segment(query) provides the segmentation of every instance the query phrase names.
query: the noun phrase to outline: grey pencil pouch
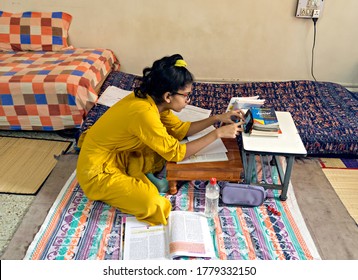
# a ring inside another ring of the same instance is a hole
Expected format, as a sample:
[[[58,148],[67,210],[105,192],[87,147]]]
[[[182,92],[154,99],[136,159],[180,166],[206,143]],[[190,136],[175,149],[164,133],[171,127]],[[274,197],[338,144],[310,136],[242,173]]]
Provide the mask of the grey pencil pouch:
[[[252,185],[235,183],[226,182],[221,185],[220,194],[221,192],[221,199],[224,204],[251,207],[262,205],[266,198],[267,194],[266,190],[261,186]]]

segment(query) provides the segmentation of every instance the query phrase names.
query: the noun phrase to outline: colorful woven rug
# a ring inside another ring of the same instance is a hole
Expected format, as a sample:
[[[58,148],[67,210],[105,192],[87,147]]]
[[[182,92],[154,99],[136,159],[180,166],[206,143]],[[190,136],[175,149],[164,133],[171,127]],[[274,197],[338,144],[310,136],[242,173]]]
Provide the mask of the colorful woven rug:
[[[268,197],[262,206],[253,208],[220,206],[218,218],[214,220],[208,220],[212,230],[212,235],[217,255],[221,259],[244,259],[255,260],[298,259],[303,260],[320,259],[319,255],[302,217],[294,196],[292,185],[289,186],[288,199],[284,202],[279,200],[279,194],[277,190],[268,190]],[[77,183],[75,171],[65,185],[51,209],[43,225],[28,249],[25,259],[59,260],[64,259],[94,259],[117,260],[122,258],[122,251],[123,215],[117,210],[101,202],[88,200]],[[205,181],[193,181],[185,184],[181,187],[176,195],[168,195],[174,210],[204,211],[205,195]],[[277,182],[277,170],[271,168],[264,171],[267,179]],[[256,170],[262,175],[259,165]]]
[[[358,177],[358,159],[350,159],[328,158],[322,158],[319,160],[323,171],[326,177],[349,213],[358,225],[358,183],[357,185]]]

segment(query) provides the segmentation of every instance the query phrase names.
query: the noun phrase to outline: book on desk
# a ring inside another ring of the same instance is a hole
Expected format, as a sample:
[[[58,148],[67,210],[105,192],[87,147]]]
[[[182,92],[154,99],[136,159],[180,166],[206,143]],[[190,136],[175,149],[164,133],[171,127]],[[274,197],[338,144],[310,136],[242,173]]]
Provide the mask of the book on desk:
[[[279,127],[277,117],[273,108],[263,108],[262,106],[264,105],[265,99],[259,99],[259,96],[253,96],[249,97],[232,97],[226,110],[226,112],[232,110],[243,109],[246,113],[246,110],[250,110],[254,119],[253,125],[250,131],[249,135],[260,136],[276,136],[276,137],[282,133]]]
[[[267,108],[251,107],[250,110],[252,115],[253,121],[252,130],[251,128],[250,135],[259,136],[271,136],[276,137],[283,133],[282,132],[280,128],[276,113],[274,109],[275,108]]]
[[[248,109],[251,107],[260,107],[264,105],[265,99],[259,99],[259,97],[257,94],[256,96],[242,97],[232,97],[229,102],[226,112],[228,111],[242,109]]]

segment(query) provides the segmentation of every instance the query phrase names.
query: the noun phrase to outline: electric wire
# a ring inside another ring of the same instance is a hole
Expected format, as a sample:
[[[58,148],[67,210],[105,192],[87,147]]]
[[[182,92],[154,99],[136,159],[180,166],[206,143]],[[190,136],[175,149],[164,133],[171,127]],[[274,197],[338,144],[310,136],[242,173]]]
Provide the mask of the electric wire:
[[[318,19],[319,18],[312,18],[314,25],[314,34],[312,50],[311,61],[311,74],[314,80],[317,81],[314,75],[314,54],[316,39],[316,23]]]

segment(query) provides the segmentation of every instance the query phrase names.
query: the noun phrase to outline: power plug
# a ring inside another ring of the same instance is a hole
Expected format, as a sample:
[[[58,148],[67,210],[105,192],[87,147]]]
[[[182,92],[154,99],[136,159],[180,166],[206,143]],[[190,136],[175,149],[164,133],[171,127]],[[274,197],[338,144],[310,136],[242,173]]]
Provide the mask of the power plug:
[[[320,12],[320,10],[316,9],[317,10],[313,10],[312,18],[319,18]]]

